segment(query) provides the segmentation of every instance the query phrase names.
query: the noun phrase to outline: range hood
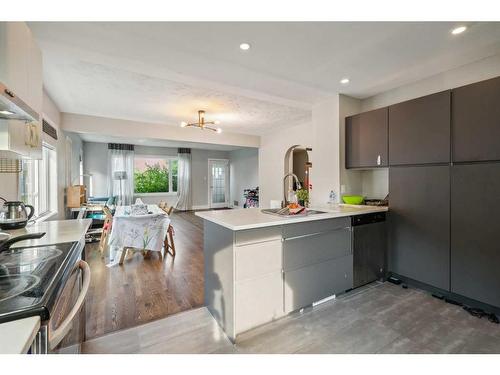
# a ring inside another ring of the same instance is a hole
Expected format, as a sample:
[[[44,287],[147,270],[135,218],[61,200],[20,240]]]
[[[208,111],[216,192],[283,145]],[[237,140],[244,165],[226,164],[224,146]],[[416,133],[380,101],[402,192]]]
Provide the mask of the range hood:
[[[0,81],[0,119],[6,119],[27,121],[29,122],[34,121],[38,121],[38,114],[23,101],[18,97],[2,83]]]

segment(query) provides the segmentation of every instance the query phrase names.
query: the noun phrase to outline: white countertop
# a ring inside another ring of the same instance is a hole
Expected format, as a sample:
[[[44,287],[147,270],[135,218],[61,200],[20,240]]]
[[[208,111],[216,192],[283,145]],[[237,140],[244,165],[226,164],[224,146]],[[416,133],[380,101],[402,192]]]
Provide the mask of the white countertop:
[[[0,324],[0,354],[22,354],[27,353],[40,327],[40,316],[34,316],[32,317],[26,318]]]
[[[388,211],[388,207],[372,206],[361,206],[340,204],[340,205],[329,207],[311,207],[311,209],[326,212],[322,214],[317,214],[295,217],[280,217],[264,213],[258,208],[236,209],[205,211],[196,212],[196,216],[235,231],[240,230],[259,228],[278,225],[282,225],[294,223],[327,219],[357,215],[376,212],[383,212]]]
[[[38,246],[49,245],[58,243],[73,242],[77,242],[81,240],[92,223],[92,219],[84,219],[78,220],[64,220],[46,221],[25,227],[24,229],[11,230],[5,231],[12,235],[12,237],[24,234],[31,233],[46,232],[46,235],[40,239],[21,241],[14,244],[12,248],[27,246]]]

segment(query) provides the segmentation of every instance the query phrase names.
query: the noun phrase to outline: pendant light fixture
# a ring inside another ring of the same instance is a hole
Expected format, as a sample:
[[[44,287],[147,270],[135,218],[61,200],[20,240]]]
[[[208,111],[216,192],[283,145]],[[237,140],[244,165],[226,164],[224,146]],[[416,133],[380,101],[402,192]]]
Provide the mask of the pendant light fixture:
[[[218,125],[220,121],[205,121],[205,111],[203,110],[199,110],[198,113],[198,121],[193,123],[181,122],[181,127],[195,127],[199,128],[203,130],[207,129],[219,133],[223,132],[222,131],[222,129],[218,127],[214,127],[210,125]]]

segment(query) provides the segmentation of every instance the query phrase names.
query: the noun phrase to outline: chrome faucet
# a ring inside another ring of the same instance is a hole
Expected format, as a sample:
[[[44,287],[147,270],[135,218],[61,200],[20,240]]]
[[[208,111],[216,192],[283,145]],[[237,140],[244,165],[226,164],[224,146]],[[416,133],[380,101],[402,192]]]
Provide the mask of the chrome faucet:
[[[284,194],[283,207],[286,207],[288,204],[287,195],[286,182],[287,178],[291,176],[294,178],[296,185],[297,190],[300,190],[302,187],[300,182],[299,181],[297,176],[293,173],[289,173],[285,175],[283,179],[283,192]]]

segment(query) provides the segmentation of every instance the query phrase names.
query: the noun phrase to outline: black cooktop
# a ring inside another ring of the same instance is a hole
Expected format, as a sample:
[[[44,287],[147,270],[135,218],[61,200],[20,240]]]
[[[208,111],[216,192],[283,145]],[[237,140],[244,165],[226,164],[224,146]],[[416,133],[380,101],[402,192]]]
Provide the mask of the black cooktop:
[[[12,320],[36,315],[40,315],[43,321],[49,319],[51,310],[60,289],[71,272],[77,259],[80,257],[78,241],[48,246],[15,248],[7,251],[0,252],[0,323]]]

